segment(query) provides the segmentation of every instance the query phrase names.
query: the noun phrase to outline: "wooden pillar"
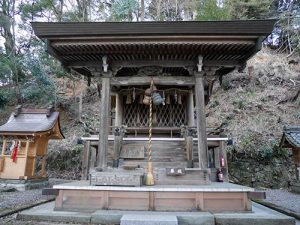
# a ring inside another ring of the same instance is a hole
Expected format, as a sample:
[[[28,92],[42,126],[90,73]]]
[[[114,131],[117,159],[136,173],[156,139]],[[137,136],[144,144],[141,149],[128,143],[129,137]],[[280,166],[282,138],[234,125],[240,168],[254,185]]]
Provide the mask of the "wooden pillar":
[[[196,121],[197,128],[198,144],[199,167],[199,168],[204,169],[208,168],[207,151],[207,142],[206,125],[205,106],[204,93],[205,95],[204,88],[204,79],[202,75],[202,73],[199,73],[195,72],[195,87],[196,107],[196,112],[197,116]]]
[[[7,138],[6,140],[4,136],[3,140],[3,144],[2,151],[1,155],[5,155],[5,151],[7,146]]]
[[[187,165],[188,163],[187,167],[189,168],[193,168],[193,136],[186,136],[185,138],[186,142],[186,146],[187,160]]]
[[[82,170],[81,179],[84,180],[88,180],[89,172],[90,164],[89,166],[90,152],[90,145],[91,141],[89,140],[87,141],[86,141],[84,145],[84,149],[82,157]]]
[[[116,102],[115,119],[115,126],[120,127],[122,125],[123,119],[123,95],[119,93],[117,93],[116,96]]]
[[[113,161],[113,165],[114,167],[118,167],[120,154],[122,143],[123,136],[120,133],[119,135],[115,135],[114,138],[114,150]]]
[[[25,152],[25,164],[24,173],[25,179],[29,179],[28,178],[27,176],[29,175],[29,171],[27,171],[28,157],[29,144],[29,140],[26,141]],[[21,147],[21,142],[20,145]]]
[[[194,101],[193,92],[192,89],[189,93],[188,98],[187,104],[189,105],[187,105],[188,111],[188,126],[191,127],[195,126],[194,111]]]
[[[99,134],[98,155],[98,169],[99,171],[103,171],[107,166],[107,157],[108,141],[109,121],[110,101],[110,78],[107,73],[102,74],[104,75],[101,79],[102,85],[101,94],[100,115],[100,125]]]
[[[224,181],[228,182],[228,164],[227,159],[226,144],[224,141],[220,141],[220,151],[221,155],[224,159],[225,163],[225,168],[223,168]]]

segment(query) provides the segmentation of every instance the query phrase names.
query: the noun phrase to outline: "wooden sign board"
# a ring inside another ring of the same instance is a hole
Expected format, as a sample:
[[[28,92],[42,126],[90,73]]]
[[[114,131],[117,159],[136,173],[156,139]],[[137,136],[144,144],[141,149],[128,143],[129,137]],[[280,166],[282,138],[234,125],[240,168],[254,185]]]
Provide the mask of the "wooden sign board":
[[[185,175],[185,168],[166,168],[166,175],[171,176],[180,176]]]

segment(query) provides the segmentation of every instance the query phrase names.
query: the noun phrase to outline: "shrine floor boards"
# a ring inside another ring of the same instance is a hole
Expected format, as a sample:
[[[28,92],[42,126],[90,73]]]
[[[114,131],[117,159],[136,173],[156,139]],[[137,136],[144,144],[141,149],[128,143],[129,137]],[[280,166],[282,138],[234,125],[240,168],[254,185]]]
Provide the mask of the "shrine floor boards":
[[[156,217],[159,216],[163,217],[166,216],[176,216],[179,225],[228,225],[226,224],[235,225],[247,225],[251,224],[260,225],[295,225],[295,219],[284,215],[256,203],[253,203],[252,212],[248,213],[220,213],[198,212],[160,212],[138,211],[103,210],[98,210],[92,213],[57,211],[53,211],[54,203],[50,202],[22,212],[17,217],[17,219],[22,220],[52,221],[59,222],[73,222],[81,224],[119,224],[123,216],[138,215],[137,219],[144,215],[146,218],[152,215]]]

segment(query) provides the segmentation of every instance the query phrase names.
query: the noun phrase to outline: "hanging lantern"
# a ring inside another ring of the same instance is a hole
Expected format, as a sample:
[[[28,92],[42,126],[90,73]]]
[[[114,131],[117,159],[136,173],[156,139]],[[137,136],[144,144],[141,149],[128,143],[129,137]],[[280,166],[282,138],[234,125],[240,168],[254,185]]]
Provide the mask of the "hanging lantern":
[[[165,91],[163,91],[163,98],[162,96],[163,100],[163,103],[161,104],[165,105]]]
[[[132,96],[129,92],[129,94],[127,94],[126,100],[126,104],[132,104]]]
[[[170,95],[168,94],[166,98],[166,104],[169,105],[171,104]]]
[[[143,104],[148,105],[150,105],[150,102],[151,96],[144,95]]]
[[[143,104],[143,98],[145,97],[141,94],[140,96],[139,94],[139,104]]]
[[[160,94],[158,92],[154,92],[152,96],[154,105],[159,105],[163,103],[164,101]]]
[[[178,94],[178,104],[181,105],[182,103],[182,95],[180,94]]]

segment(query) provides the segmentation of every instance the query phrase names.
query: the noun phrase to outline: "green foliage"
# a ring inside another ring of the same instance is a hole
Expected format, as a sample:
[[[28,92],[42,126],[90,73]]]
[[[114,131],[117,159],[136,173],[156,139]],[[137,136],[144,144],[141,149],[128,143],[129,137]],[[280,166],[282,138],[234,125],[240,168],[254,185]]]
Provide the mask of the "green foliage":
[[[5,84],[9,83],[12,77],[10,65],[10,59],[8,58],[4,55],[0,55],[0,87],[1,85],[1,84]]]
[[[228,6],[226,2],[224,2],[220,5],[219,3],[219,6],[216,0],[201,0],[199,3],[197,10],[197,13],[196,20],[206,21],[207,20],[226,20],[230,19],[230,12]]]
[[[233,100],[233,105],[237,107],[237,108],[241,110],[245,110],[247,106],[247,102],[245,100],[241,99],[238,100],[234,101]]]
[[[135,13],[135,16],[138,16],[139,2],[136,0],[117,0],[113,3],[112,8],[112,12],[110,20],[113,21],[133,21],[134,15]]]
[[[50,9],[52,4],[51,1],[47,0],[39,0],[35,1],[29,0],[24,0],[26,1],[22,1],[22,2],[20,5],[21,18],[23,21],[26,20],[31,20],[34,18],[41,18],[44,16],[43,12],[48,9]]]
[[[242,0],[244,1],[236,0],[232,0],[228,1],[228,6],[230,9],[230,13],[232,18],[235,19],[261,19],[266,18],[269,16],[271,7],[273,2],[273,0]]]
[[[253,132],[249,132],[245,134],[244,134],[241,139],[238,145],[234,150],[236,151],[231,150],[229,153],[239,152],[243,152],[246,156],[257,160],[265,161],[265,162],[269,161],[273,158],[288,158],[288,153],[286,149],[283,149],[279,147],[279,143],[273,140],[273,141],[268,140],[268,139],[261,134]]]
[[[7,88],[1,88],[0,86],[0,109],[2,109],[10,102],[12,98],[12,94],[10,90]]]
[[[54,100],[55,87],[53,82],[45,72],[39,60],[30,56],[27,56],[24,60],[24,66],[25,70],[28,75],[27,80],[24,84],[22,90],[22,95],[25,101],[32,102],[47,103]]]

